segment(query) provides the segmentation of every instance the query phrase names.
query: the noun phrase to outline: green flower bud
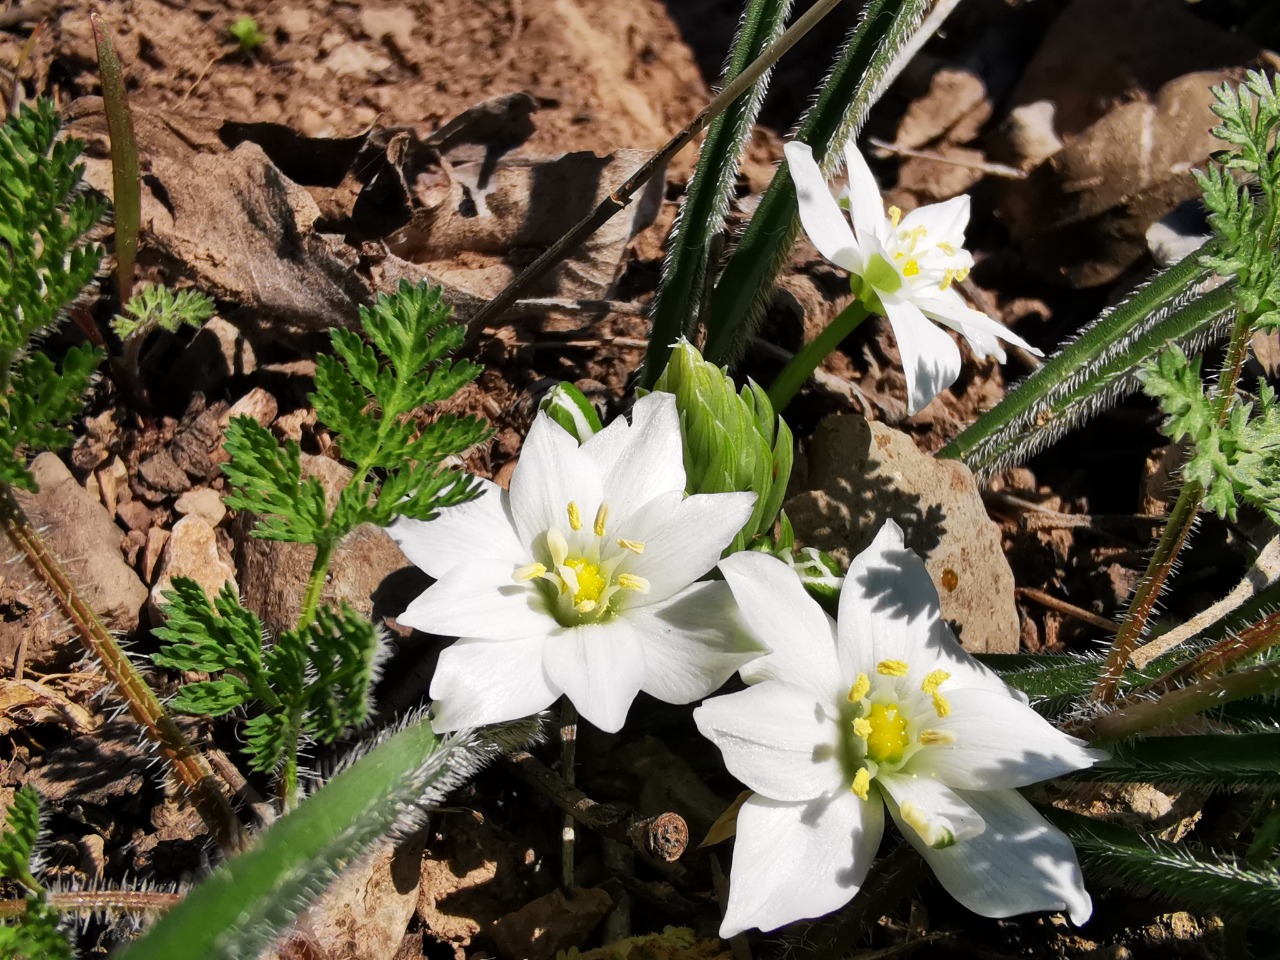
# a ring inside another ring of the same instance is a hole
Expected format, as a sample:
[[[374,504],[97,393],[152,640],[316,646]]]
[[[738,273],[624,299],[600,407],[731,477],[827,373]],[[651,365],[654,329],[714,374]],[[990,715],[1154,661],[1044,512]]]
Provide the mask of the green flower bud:
[[[602,429],[602,423],[596,410],[581,391],[571,383],[561,382],[545,395],[539,405],[539,410],[577,439],[580,444]]]

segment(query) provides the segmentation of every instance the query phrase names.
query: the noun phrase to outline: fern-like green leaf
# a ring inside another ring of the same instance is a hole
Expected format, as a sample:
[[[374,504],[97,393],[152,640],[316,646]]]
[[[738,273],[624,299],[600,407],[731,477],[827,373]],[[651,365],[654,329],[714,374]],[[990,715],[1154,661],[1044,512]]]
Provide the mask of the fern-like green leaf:
[[[34,893],[42,889],[32,876],[30,863],[40,828],[40,811],[39,796],[34,788],[27,786],[15,791],[13,800],[5,815],[4,829],[0,836],[0,877],[21,883]]]
[[[253,536],[264,539],[318,544],[327,535],[328,519],[325,491],[317,478],[302,478],[299,445],[292,440],[280,446],[269,431],[251,417],[235,417],[228,425],[224,445],[231,459],[221,467],[231,483],[230,493],[223,499],[232,509],[247,510],[259,515],[259,521],[252,532]]]
[[[0,960],[72,960],[74,954],[68,939],[59,928],[60,916],[43,901],[35,897],[30,897],[26,899],[24,912],[0,925]]]
[[[111,322],[113,330],[123,340],[135,337],[145,337],[159,329],[172,333],[183,326],[198,327],[212,316],[215,310],[213,300],[200,291],[189,288],[176,291],[159,284],[144,287],[136,292],[125,306],[124,313],[115,317]]]

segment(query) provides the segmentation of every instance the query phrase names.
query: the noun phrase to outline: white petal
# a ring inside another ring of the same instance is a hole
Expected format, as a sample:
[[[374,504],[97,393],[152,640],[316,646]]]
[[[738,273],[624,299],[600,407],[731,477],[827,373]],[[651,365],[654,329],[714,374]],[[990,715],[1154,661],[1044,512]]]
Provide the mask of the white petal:
[[[886,220],[883,201],[877,184],[864,157],[857,148],[855,140],[850,137],[844,148],[849,186],[850,213],[855,233],[859,244],[865,244],[868,239],[883,240],[886,226]]]
[[[399,517],[385,529],[411,562],[432,577],[438,578],[456,565],[481,559],[500,559],[513,564],[529,561],[529,551],[517,538],[505,502],[506,493],[491,481],[479,479],[480,496],[464,504],[442,510],[436,520],[424,521]]]
[[[1023,348],[1039,356],[1044,354],[1003,325],[980,311],[968,307],[953,288],[929,296],[916,298],[915,303],[926,315],[958,331],[968,339],[975,352],[981,355],[995,355],[1003,361],[1005,353],[997,347],[993,349],[986,348],[992,338],[999,338]]]
[[[604,732],[615,733],[623,726],[630,706],[639,691],[645,675],[645,662],[642,644],[633,627],[625,618],[619,618],[604,624],[594,624],[560,630],[548,637],[543,648],[543,667],[550,682],[567,696],[584,718]]]
[[[693,712],[699,731],[721,750],[727,770],[755,792],[778,801],[806,801],[850,786],[839,759],[840,732],[836,722],[808,690],[778,681],[768,681],[734,693],[709,699]]]
[[[793,140],[785,145],[784,150],[790,174],[796,189],[799,217],[807,235],[822,256],[845,269],[854,269],[860,261],[852,229],[813,157],[811,147]]]
[[[674,395],[654,392],[637,402],[635,418],[627,435],[627,442],[614,451],[603,482],[603,497],[609,508],[611,522],[623,520],[658,495],[671,492],[684,493],[686,481],[680,425]],[[583,448],[591,455],[596,449],[589,444]]]
[[[618,571],[637,574],[648,580],[650,587],[648,593],[630,602],[638,604],[654,603],[670,597],[712,569],[723,551],[750,517],[755,499],[754,493],[702,494],[686,497],[680,492],[669,492],[653,499],[615,527],[611,525],[608,535],[644,543],[643,553],[628,559]]]
[[[966,841],[981,834],[985,828],[984,819],[964,799],[944,783],[928,777],[901,773],[894,775],[880,775],[876,781],[889,795],[893,802],[889,804],[900,827],[905,825],[904,833],[912,833],[925,845],[936,849]]]
[[[1014,695],[998,676],[965,653],[941,618],[938,595],[921,557],[905,547],[901,528],[892,520],[886,521],[870,545],[851,562],[840,597],[838,627],[839,656],[846,674],[864,672],[873,677],[876,664],[884,660],[903,660],[909,665],[908,684],[914,688],[934,669],[944,669],[953,676],[941,689],[944,694],[954,688],[979,687],[1007,696]]]
[[[397,619],[399,623],[433,634],[494,640],[511,640],[545,636],[557,626],[532,584],[512,582],[513,565],[509,562],[494,560],[456,565],[411,603]]]
[[[568,530],[567,508],[570,502],[576,503],[583,517],[593,518],[601,501],[601,476],[599,468],[590,455],[582,450],[575,439],[543,413],[538,413],[526,438],[511,481],[508,505],[520,542],[530,545],[553,525]]]
[[[738,604],[742,620],[758,640],[771,652],[745,665],[740,672],[747,683],[759,683],[766,680],[780,680],[809,690],[824,704],[836,703],[845,696],[857,672],[843,673],[836,655],[835,625],[814,599],[807,594],[794,570],[778,559],[758,552],[742,551],[721,561],[720,568]]]
[[[441,652],[431,683],[430,694],[434,698],[432,728],[439,733],[522,718],[538,712],[551,705],[561,694],[548,681],[542,668],[542,638],[502,642],[470,639],[460,640]]]
[[[926,245],[933,246],[940,242],[949,243],[958,248],[964,246],[964,233],[970,217],[970,198],[966,193],[940,203],[921,206],[906,214],[902,220],[899,229],[905,232],[923,226],[927,230]]]
[[[695,584],[666,601],[635,609],[626,613],[644,644],[646,671],[642,689],[659,700],[675,704],[689,703],[713,693],[743,664],[765,652],[740,622],[732,593],[723,581]]]
[[[848,903],[859,890],[872,863],[883,832],[883,805],[877,797],[864,802],[845,789],[810,803],[781,803],[757,796],[750,797],[739,810],[731,873],[728,907],[719,932],[725,939],[752,927],[770,931],[798,920],[823,916]]]
[[[1015,790],[962,793],[988,825],[981,835],[943,850],[935,850],[921,844],[911,829],[903,832],[922,854],[945,889],[964,906],[984,917],[999,918],[1037,911],[1067,910],[1074,924],[1082,925],[1092,913],[1092,901],[1085,889],[1076,854],[1067,836],[1042,818]]]
[[[943,691],[951,707],[949,716],[928,724],[933,729],[944,730],[954,735],[954,744],[932,744],[921,749],[910,761],[910,770],[933,775],[956,788],[974,790],[1005,789],[1024,786],[1090,766],[1106,758],[1105,752],[1089,748],[1087,744],[1058,730],[1028,706],[1010,697],[975,688],[950,690],[944,685]]]
[[[959,376],[961,365],[959,350],[954,341],[942,330],[932,324],[915,305],[904,299],[882,296],[881,301],[888,317],[900,352],[906,377],[908,398],[907,407],[909,416],[921,411],[941,392],[950,386]]]

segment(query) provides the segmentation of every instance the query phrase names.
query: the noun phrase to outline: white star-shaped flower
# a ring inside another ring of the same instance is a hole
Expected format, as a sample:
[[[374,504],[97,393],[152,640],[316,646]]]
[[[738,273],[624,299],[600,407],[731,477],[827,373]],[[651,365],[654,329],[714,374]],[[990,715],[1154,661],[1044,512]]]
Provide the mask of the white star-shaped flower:
[[[767,554],[734,553],[720,565],[749,629],[773,651],[740,669],[749,689],[708,700],[693,713],[700,731],[719,746],[729,771],[755,792],[738,811],[728,907],[720,932],[726,938],[750,927],[771,930],[799,919],[821,916],[846,904],[860,888],[882,837],[885,808],[951,895],[976,913],[997,918],[1033,911],[1066,909],[1077,924],[1090,917],[1092,906],[1069,838],[1042,818],[1015,788],[1089,766],[1106,756],[1051,726],[996,676],[963,651],[940,616],[937,594],[920,558],[903,546],[901,530],[890,521],[848,569],[836,623],[805,592],[793,570]]]
[[[908,413],[916,414],[959,377],[960,353],[952,338],[928,321],[932,320],[958,331],[978,356],[1006,357],[997,337],[1041,356],[1041,352],[993,319],[967,305],[952,284],[967,277],[974,261],[964,246],[964,231],[969,219],[970,200],[967,194],[903,214],[893,206],[886,215],[877,185],[864,159],[852,140],[844,146],[849,185],[842,199],[849,211],[849,220],[829,189],[808,145],[792,141],[783,148],[797,193],[800,220],[811,242],[825,258],[850,272],[853,290],[872,312],[883,313],[890,322],[902,359],[908,387]]]
[[[762,652],[741,626],[730,591],[724,582],[694,583],[709,571],[750,515],[755,497],[751,492],[686,496],[681,437],[674,397],[656,392],[637,401],[630,425],[622,417],[581,444],[541,412],[530,430],[508,491],[482,480],[483,495],[428,522],[400,518],[387,529],[409,559],[437,580],[397,619],[408,627],[462,638],[442,652],[431,686],[434,730],[442,732],[529,716],[566,695],[584,717],[604,731],[617,732],[639,690],[671,703],[690,703],[714,691],[743,663]]]

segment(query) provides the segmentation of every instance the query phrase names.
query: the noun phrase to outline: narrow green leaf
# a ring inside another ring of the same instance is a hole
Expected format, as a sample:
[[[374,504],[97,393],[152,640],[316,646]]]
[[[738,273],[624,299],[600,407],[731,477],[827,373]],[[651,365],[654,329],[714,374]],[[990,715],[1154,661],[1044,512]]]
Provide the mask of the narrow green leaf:
[[[640,385],[650,389],[667,362],[672,346],[680,336],[690,336],[695,332],[713,238],[721,232],[730,205],[742,153],[762,103],[770,74],[765,72],[752,86],[749,93],[735,102],[711,123],[700,151],[698,163],[670,237],[660,285],[652,314],[652,331],[641,375]],[[782,33],[793,0],[749,0],[734,40],[721,82],[722,86],[730,82]]]
[[[240,960],[256,956],[275,938],[350,864],[390,831],[411,826],[429,808],[488,763],[499,750],[530,739],[534,728],[528,724],[511,726],[482,735],[466,735],[437,740],[425,718],[419,718],[363,756],[261,835],[254,847],[219,867],[149,932],[121,954],[122,960]]]
[[[825,173],[830,173],[838,164],[844,143],[861,128],[869,111],[882,92],[880,82],[902,46],[906,43],[930,6],[929,0],[871,0],[818,94],[818,98],[797,129],[795,138],[811,146]],[[779,168],[715,286],[704,322],[707,330],[706,358],[721,365],[736,360],[763,318],[779,272],[790,253],[799,230],[798,209],[794,186],[784,161]]]
[[[1112,782],[1140,782],[1192,786],[1259,787],[1280,785],[1280,734],[1273,733],[1150,737],[1112,746],[1109,760],[1069,775],[1069,779]]]
[[[1031,376],[1021,382],[996,406],[946,445],[937,455],[960,459],[982,478],[1022,462],[1066,433],[1138,388],[1137,370],[1170,343],[1178,343],[1190,351],[1225,337],[1235,311],[1230,285],[1204,293],[1213,271],[1201,262],[1202,252],[1194,253],[1161,273],[1125,301],[1102,314]]]

